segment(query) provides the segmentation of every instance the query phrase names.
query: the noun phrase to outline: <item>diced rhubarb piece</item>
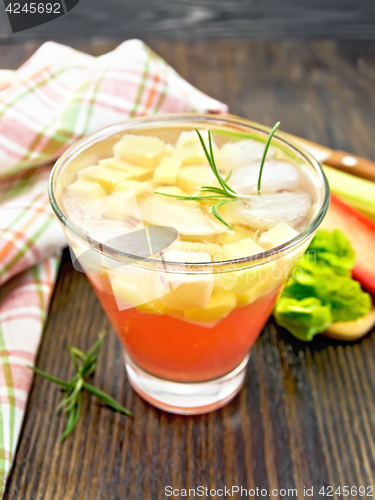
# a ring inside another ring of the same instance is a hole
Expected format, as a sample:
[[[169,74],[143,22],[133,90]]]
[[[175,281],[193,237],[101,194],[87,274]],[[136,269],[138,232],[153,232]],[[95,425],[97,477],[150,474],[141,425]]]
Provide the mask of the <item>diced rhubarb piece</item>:
[[[87,204],[92,202],[107,195],[106,191],[103,188],[99,183],[90,181],[81,180],[77,180],[77,181],[69,185],[66,190],[69,195],[78,200],[83,204]]]
[[[126,180],[117,184],[114,193],[131,189],[132,190],[136,193],[152,193],[152,192],[154,188],[149,182],[142,182],[134,180]]]
[[[103,187],[107,193],[112,193],[118,183],[122,181],[127,180],[131,177],[131,174],[102,166],[93,166],[86,168],[79,171],[78,176],[79,180],[85,180],[99,183]]]
[[[139,201],[139,205],[143,221],[152,225],[165,225],[175,228],[180,234],[190,236],[207,236],[221,233],[224,226],[213,218],[201,208],[189,206],[187,202],[181,201],[177,201],[172,198],[160,195],[162,196],[146,196]]]
[[[165,142],[156,137],[153,137],[138,135],[127,134],[118,142],[114,146],[113,150],[116,157],[128,162],[145,167],[155,167],[159,164],[165,153]]]
[[[201,275],[185,273],[183,271],[180,273],[169,273],[168,278],[170,288],[170,292],[162,296],[160,300],[163,304],[169,308],[182,310],[188,308],[205,308],[209,303],[214,284],[214,278],[212,273],[202,274]],[[169,250],[163,254],[165,261],[186,263],[204,263],[211,262],[211,256],[204,252],[185,252],[177,250]]]
[[[105,206],[102,214],[111,219],[123,221],[129,218],[141,224],[141,216],[138,205],[137,199],[133,190],[125,190],[114,193],[107,197]]]
[[[182,159],[175,157],[165,157],[158,166],[155,170],[154,175],[154,180],[156,184],[161,185],[166,185],[173,186],[176,184],[178,172],[182,164]]]
[[[221,248],[220,246],[212,243],[199,242],[181,241],[176,242],[182,250],[188,252],[203,252],[208,253],[211,257],[213,261],[216,260],[217,255],[219,255]]]
[[[185,318],[189,320],[209,322],[217,321],[228,316],[231,311],[235,308],[237,304],[237,300],[235,294],[230,292],[228,293],[223,293],[212,296],[207,306],[203,309],[186,309],[184,312]]]
[[[151,272],[132,266],[126,266],[123,268],[108,271],[114,295],[119,308],[121,310],[146,304],[156,300],[164,293],[158,272]]]
[[[163,193],[172,195],[183,196],[187,196],[187,193],[177,186],[158,186],[156,189],[157,193]],[[156,197],[157,196],[159,195],[154,193]]]
[[[269,277],[275,267],[274,262],[270,262],[261,266],[261,265],[251,268],[219,273],[215,274],[215,291],[226,290],[241,294],[246,292],[260,281]],[[220,260],[230,260],[237,259],[263,253],[264,249],[261,247],[250,238],[247,238],[234,243],[223,245],[221,251]]]
[[[232,227],[233,227],[234,231],[229,230],[225,232],[218,236],[218,240],[223,244],[234,243],[245,238],[250,238],[255,240],[255,236],[256,232],[235,223]]]
[[[176,149],[191,147],[199,145],[202,148],[199,137],[196,131],[192,130],[193,131],[182,131],[176,143]],[[208,130],[203,129],[199,131],[207,147],[209,146],[208,139]]]
[[[165,155],[166,157],[173,156],[176,150],[174,146],[168,143],[167,143],[165,147]]]
[[[200,165],[198,166],[189,166],[181,168],[178,172],[177,181],[177,185],[184,191],[190,195],[195,193],[199,191],[202,186],[214,186],[219,187],[219,184],[214,174],[209,166]]]
[[[155,189],[154,194],[155,196],[159,196],[159,195],[155,193],[164,193],[168,195],[187,196],[188,196],[187,193],[177,186],[159,186],[155,188]],[[184,200],[183,203],[191,207],[199,207],[200,205],[199,201],[191,200]],[[172,197],[168,199],[172,200]]]
[[[264,278],[253,287],[246,292],[241,294],[236,294],[237,300],[237,304],[239,307],[247,305],[253,302],[262,296],[265,295],[273,290],[278,286],[280,286],[283,280],[282,278],[276,279],[271,276]]]
[[[374,259],[375,237],[375,222],[369,219],[357,210],[348,205],[336,196],[331,194],[331,199],[328,211],[322,223],[321,228],[331,231],[335,229],[339,229],[343,231],[345,235],[349,240],[355,252],[356,258],[355,266],[352,271],[353,278],[360,282],[365,289],[375,294],[375,268]]]
[[[259,245],[251,238],[245,238],[233,243],[224,244],[222,247],[222,254],[223,260],[231,260],[250,256],[255,255],[259,253],[263,253],[264,249]]]
[[[154,167],[148,167],[137,165],[132,164],[128,162],[122,160],[116,157],[109,158],[103,159],[99,161],[99,165],[129,173],[132,179],[136,179],[141,180],[149,175],[152,171]]]
[[[293,229],[287,224],[284,222],[279,222],[276,226],[269,230],[264,232],[259,238],[258,242],[264,249],[268,250],[283,244],[294,238],[298,236],[298,232]]]
[[[147,303],[136,306],[137,309],[142,312],[149,314],[154,314],[159,315],[166,314],[170,310],[159,301],[161,300],[156,299],[152,301]]]
[[[183,241],[178,239],[171,244],[168,250],[176,250],[186,252],[204,252],[210,255],[212,261],[218,260],[215,257],[220,254],[221,250],[221,246],[213,243],[196,241]]]
[[[190,131],[188,132],[182,132],[176,144],[176,148],[172,155],[182,158],[183,165],[202,165],[208,164],[208,162],[200,140],[196,131]],[[208,131],[205,130],[200,131],[207,148],[209,150],[208,141]],[[216,144],[212,142],[213,151],[216,158],[218,152],[218,148]]]

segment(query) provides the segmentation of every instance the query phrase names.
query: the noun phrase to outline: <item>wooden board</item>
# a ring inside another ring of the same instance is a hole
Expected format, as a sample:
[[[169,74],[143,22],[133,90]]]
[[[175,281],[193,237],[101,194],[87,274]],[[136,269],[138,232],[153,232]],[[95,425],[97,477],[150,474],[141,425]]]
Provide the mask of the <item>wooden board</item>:
[[[375,4],[370,0],[308,0],[297,0],[228,0],[139,0],[127,1],[121,0],[80,0],[77,6],[65,15],[51,22],[12,35],[4,4],[0,1],[0,40],[15,41],[34,39],[65,39],[68,31],[70,39],[96,36],[105,37],[144,38],[149,36],[188,40],[219,38],[233,38],[242,37],[259,39],[300,38],[300,39],[323,38],[343,40],[375,40]]]
[[[81,418],[74,434],[61,446],[59,440],[66,418],[53,412],[61,396],[55,386],[38,377],[34,380],[14,467],[4,496],[8,500],[104,500],[161,500],[166,498],[164,487],[182,488],[238,486],[271,490],[296,488],[303,499],[303,486],[314,487],[314,498],[326,498],[317,494],[322,486],[369,486],[375,484],[375,333],[355,343],[346,344],[319,337],[309,344],[298,341],[270,320],[252,351],[245,387],[231,404],[219,411],[199,417],[174,416],[155,409],[136,396],[127,383],[119,344],[86,278],[72,269],[69,254],[65,253],[37,363],[40,368],[63,378],[71,376],[73,372],[66,348],[68,342],[85,350],[91,345],[100,329],[108,328],[110,333],[100,358],[94,382],[134,412],[134,419],[123,417],[98,404],[94,398],[85,395]],[[361,46],[323,42],[317,43],[228,41],[187,43],[150,40],[150,45],[190,81],[204,91],[228,103],[232,112],[269,125],[281,120],[283,130],[335,148],[345,149],[369,158],[375,158],[373,131],[375,127],[375,56],[361,51]],[[2,67],[11,64],[15,67],[35,49],[35,44],[25,46],[3,47],[0,51]],[[113,48],[115,43],[86,42],[76,47],[98,54]]]

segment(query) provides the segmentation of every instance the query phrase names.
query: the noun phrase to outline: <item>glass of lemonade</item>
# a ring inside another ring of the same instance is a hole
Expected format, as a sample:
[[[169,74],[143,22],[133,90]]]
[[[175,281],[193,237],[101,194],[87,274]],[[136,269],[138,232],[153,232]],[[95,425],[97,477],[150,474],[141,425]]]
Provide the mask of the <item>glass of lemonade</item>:
[[[197,414],[215,410],[231,400],[242,387],[251,348],[271,313],[280,291],[309,244],[327,209],[329,198],[329,189],[321,167],[312,156],[296,147],[279,133],[273,138],[263,169],[260,195],[258,191],[259,169],[269,129],[236,117],[216,117],[211,115],[183,114],[147,117],[128,121],[107,127],[82,139],[69,148],[56,163],[50,178],[50,198],[53,209],[66,234],[76,268],[86,273],[123,346],[127,375],[136,392],[156,407],[175,413]],[[201,187],[220,188],[195,129],[199,130],[208,145],[208,129],[212,137],[212,150],[219,173],[239,197],[217,208],[221,221],[210,210],[216,199],[195,199],[208,194]]]

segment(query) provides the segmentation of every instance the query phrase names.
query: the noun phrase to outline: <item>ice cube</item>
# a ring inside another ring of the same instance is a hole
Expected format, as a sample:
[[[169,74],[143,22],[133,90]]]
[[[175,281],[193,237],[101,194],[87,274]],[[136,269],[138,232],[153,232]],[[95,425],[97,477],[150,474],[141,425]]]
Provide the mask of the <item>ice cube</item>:
[[[134,191],[130,189],[114,193],[106,198],[106,204],[102,213],[106,218],[118,220],[123,221],[129,219],[134,219],[140,221],[140,214],[136,197]]]
[[[66,190],[65,190],[62,196],[62,201],[65,215],[69,216],[76,211],[83,205],[86,204],[79,199],[78,199],[74,196],[73,196]]]
[[[250,196],[245,200],[238,200],[228,203],[219,209],[219,213],[225,220],[231,224],[238,223],[255,230],[259,229],[266,230],[270,229],[275,226],[280,222],[284,222],[292,227],[296,227],[303,219],[306,215],[311,205],[311,199],[310,194],[300,191],[294,192],[284,192],[272,194],[266,194]]]
[[[233,143],[231,142],[226,143],[221,149],[216,159],[216,163],[220,171],[224,172],[228,172],[231,170],[235,170],[249,164],[262,159],[265,145],[263,142],[259,142],[251,139],[245,139]],[[267,159],[271,159],[275,156],[276,152],[274,148],[270,147],[267,154]]]
[[[83,231],[88,237],[103,243],[110,239],[143,227],[141,216],[138,206],[137,198],[132,190],[118,192],[99,199],[80,207],[69,214],[69,222]],[[107,214],[114,215],[113,213],[109,213],[109,208],[113,212],[117,210],[118,216],[112,217],[117,220],[112,220],[107,217]]]
[[[261,181],[261,193],[268,193],[287,190],[293,191],[299,183],[299,174],[297,169],[291,164],[285,161],[273,160],[265,161]],[[229,183],[235,192],[246,194],[255,194],[257,191],[257,187],[260,168],[260,161],[259,164],[251,164],[234,171]]]
[[[68,186],[63,193],[62,198],[63,205],[65,210],[65,214],[69,217],[72,213],[93,202],[108,195],[99,183],[88,181],[82,181],[78,180]]]
[[[112,240],[117,237],[120,237],[130,233],[134,232],[143,228],[143,224],[136,224],[132,226],[122,221],[117,221],[105,219],[94,219],[85,223],[85,231],[88,237],[88,240],[92,239],[107,245],[110,240]]]

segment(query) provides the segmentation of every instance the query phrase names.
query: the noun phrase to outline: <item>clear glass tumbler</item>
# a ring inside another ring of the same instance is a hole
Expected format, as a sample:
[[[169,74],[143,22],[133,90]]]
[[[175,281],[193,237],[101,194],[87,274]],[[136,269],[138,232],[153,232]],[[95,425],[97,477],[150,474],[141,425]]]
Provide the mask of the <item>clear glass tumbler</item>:
[[[179,237],[170,227],[162,228],[158,250],[141,255],[135,242],[118,244],[118,232],[106,227],[106,241],[90,233],[89,225],[67,217],[62,206],[62,192],[74,179],[80,169],[112,155],[112,145],[126,133],[157,136],[172,143],[182,131],[209,128],[218,143],[249,138],[265,143],[270,129],[236,117],[219,117],[211,115],[183,114],[154,116],[127,121],[107,127],[78,141],[63,154],[54,167],[50,179],[50,199],[53,210],[62,226],[77,262],[90,281],[123,346],[127,375],[135,391],[154,406],[173,413],[186,414],[199,414],[214,410],[224,405],[236,395],[243,384],[250,350],[270,315],[283,285],[307,247],[326,212],[329,200],[329,189],[320,165],[310,154],[302,150],[278,133],[271,144],[304,170],[313,202],[305,229],[287,243],[255,255],[216,262],[191,262],[167,261],[160,250]],[[198,309],[196,301],[214,283],[232,292],[218,299],[208,309]],[[137,203],[130,192],[129,203]]]

